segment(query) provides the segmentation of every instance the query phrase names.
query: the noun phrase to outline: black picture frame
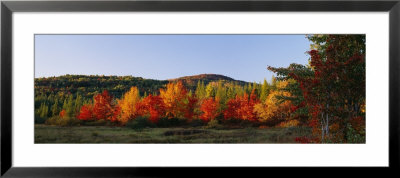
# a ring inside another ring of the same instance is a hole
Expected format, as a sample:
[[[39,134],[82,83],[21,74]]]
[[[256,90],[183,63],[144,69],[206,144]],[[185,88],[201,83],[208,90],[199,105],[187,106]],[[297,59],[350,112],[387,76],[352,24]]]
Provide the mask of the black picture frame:
[[[1,8],[1,126],[1,175],[8,177],[119,177],[142,176],[160,176],[181,174],[185,172],[193,172],[187,175],[194,174],[197,176],[202,174],[208,175],[209,171],[217,171],[221,173],[228,172],[235,174],[243,170],[243,168],[236,168],[232,169],[224,168],[217,169],[213,168],[184,168],[184,172],[181,168],[143,168],[117,167],[63,168],[21,168],[12,166],[12,47],[12,24],[13,12],[101,12],[148,11],[173,12],[196,11],[207,12],[224,11],[228,12],[243,11],[248,11],[259,12],[266,11],[279,12],[284,11],[297,12],[324,11],[339,12],[389,12],[389,114],[389,168],[376,168],[386,170],[396,170],[399,166],[399,114],[400,88],[399,84],[400,76],[400,0],[390,1],[318,1],[314,0],[290,1],[174,1],[126,1],[1,1]],[[252,168],[250,174],[259,173],[265,173],[265,168]],[[377,170],[368,168],[362,171]],[[278,168],[280,172],[287,172]],[[338,174],[330,170],[331,174]],[[250,173],[249,171],[245,171],[246,175]]]

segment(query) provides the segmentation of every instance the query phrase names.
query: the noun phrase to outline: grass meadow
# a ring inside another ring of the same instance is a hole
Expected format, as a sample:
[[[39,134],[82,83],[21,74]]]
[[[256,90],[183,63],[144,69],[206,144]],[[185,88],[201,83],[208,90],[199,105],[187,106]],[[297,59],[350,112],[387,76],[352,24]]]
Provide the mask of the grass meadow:
[[[35,124],[35,143],[296,143],[294,138],[309,135],[312,129],[305,127],[273,128],[256,128],[252,127],[232,129],[221,129],[198,127],[193,127],[187,128],[183,127],[165,128],[144,128],[140,130],[137,130],[125,127],[95,126],[79,126],[71,127],[53,126],[41,124]]]

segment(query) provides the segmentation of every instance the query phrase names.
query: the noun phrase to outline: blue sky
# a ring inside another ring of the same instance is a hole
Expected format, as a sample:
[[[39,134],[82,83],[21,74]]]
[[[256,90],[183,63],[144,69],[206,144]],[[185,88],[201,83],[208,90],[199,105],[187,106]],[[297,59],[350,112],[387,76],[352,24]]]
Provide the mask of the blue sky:
[[[221,74],[239,80],[251,82],[261,82],[265,77],[269,82],[273,73],[267,70],[268,65],[276,67],[285,67],[292,63],[307,64],[309,56],[305,53],[310,47],[310,42],[302,35],[35,35],[35,78],[41,77],[58,76],[67,74],[102,75],[129,75],[152,79],[168,79],[197,74]]]

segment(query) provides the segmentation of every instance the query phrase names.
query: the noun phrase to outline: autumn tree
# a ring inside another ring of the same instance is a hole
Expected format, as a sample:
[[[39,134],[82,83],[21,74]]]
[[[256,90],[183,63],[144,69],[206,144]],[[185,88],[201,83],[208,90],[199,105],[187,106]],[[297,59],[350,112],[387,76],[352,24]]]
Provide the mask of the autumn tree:
[[[260,119],[260,120],[266,122],[264,121],[275,123],[275,124],[284,121],[288,118],[291,104],[291,102],[286,100],[283,101],[278,98],[284,96],[288,97],[291,96],[289,92],[282,90],[288,85],[288,81],[279,81],[281,82],[277,82],[275,90],[271,91],[264,102],[265,103],[257,103],[254,108],[254,111]]]
[[[257,89],[253,89],[250,95],[249,100],[247,103],[248,108],[247,112],[246,110],[247,116],[245,117],[243,117],[243,119],[248,120],[255,121],[257,120],[257,116],[255,112],[254,114],[254,106],[259,103],[260,103],[260,99],[259,98],[257,95]]]
[[[238,85],[228,88],[227,96],[229,98],[226,103],[226,107],[223,112],[225,120],[226,119],[233,119],[252,120],[256,120],[256,116],[253,112],[253,108],[256,103],[259,102],[258,92],[257,87],[258,89],[258,84],[254,83],[252,85],[250,84],[246,85],[244,88]],[[251,88],[251,90],[248,95],[246,91],[250,90]],[[231,98],[234,93],[235,97]]]
[[[162,99],[164,103],[166,112],[166,116],[169,118],[183,118],[185,113],[185,101],[187,98],[187,89],[186,89],[181,81],[180,81],[176,83],[168,83],[166,89],[160,89],[160,96]]]
[[[211,97],[204,100],[203,101],[200,107],[200,109],[202,112],[200,119],[201,119],[205,122],[207,122],[216,118],[219,114],[218,110],[219,106],[219,98],[215,99],[212,97]]]
[[[82,106],[78,115],[77,118],[81,120],[94,120],[93,109],[93,105],[89,104],[86,104]]]
[[[113,102],[113,98],[106,89],[101,94],[97,94],[94,98],[93,114],[95,118],[99,119],[103,119],[112,121],[116,121],[115,112],[118,109]]]
[[[285,91],[291,94],[287,96],[282,95],[277,98],[279,102],[290,101],[291,105],[290,111],[290,115],[288,119],[297,120],[303,124],[307,124],[310,116],[308,106],[304,103],[306,102],[303,95],[303,92],[300,86],[301,83],[295,80],[294,76],[300,76],[304,79],[310,80],[314,76],[314,72],[311,67],[293,63],[288,66],[290,67],[273,67],[269,66],[268,69],[269,70],[276,73],[277,76],[276,79],[278,82],[283,81],[288,81],[284,88],[280,88],[280,90]]]
[[[195,109],[197,105],[198,100],[196,95],[191,93],[190,91],[187,98],[187,101],[184,117],[190,120],[191,119],[195,116]]]
[[[136,104],[136,110],[138,115],[141,116],[147,116],[153,123],[157,123],[162,116],[165,115],[166,109],[165,105],[162,98],[159,96],[154,96],[151,94],[149,94],[149,95]]]
[[[239,119],[246,120],[255,121],[257,120],[257,116],[255,112],[253,112],[254,108],[255,105],[260,102],[259,98],[256,94],[256,90],[254,88],[251,92],[250,96],[246,93],[245,93],[241,96],[237,95],[235,99],[230,99],[227,103],[227,107],[224,111],[224,118],[227,119]]]
[[[140,97],[138,88],[136,87],[131,87],[130,90],[123,95],[122,99],[118,100],[118,104],[121,109],[121,112],[119,117],[118,120],[123,124],[127,123],[129,120],[135,118],[137,114],[136,107],[136,102],[137,104],[140,100]]]
[[[224,118],[227,119],[231,119],[235,118],[237,119],[241,118],[241,103],[242,97],[241,97],[237,95],[236,94],[236,98],[228,100],[227,103],[227,107],[224,111]],[[246,95],[245,93],[243,97],[247,97],[247,93]]]
[[[312,35],[308,38],[314,43],[312,50],[308,52],[310,56],[310,67],[313,72],[311,77],[292,72],[288,74],[298,82],[304,98],[305,104],[308,108],[311,115],[310,125],[313,127],[313,133],[318,134],[321,142],[346,142],[352,135],[347,131],[352,128],[351,121],[356,118],[363,118],[365,122],[365,115],[362,111],[362,107],[365,102],[365,35]],[[335,128],[333,133],[330,132]]]
[[[66,109],[65,111],[64,109],[60,111],[59,116],[61,118],[65,118],[66,116]]]

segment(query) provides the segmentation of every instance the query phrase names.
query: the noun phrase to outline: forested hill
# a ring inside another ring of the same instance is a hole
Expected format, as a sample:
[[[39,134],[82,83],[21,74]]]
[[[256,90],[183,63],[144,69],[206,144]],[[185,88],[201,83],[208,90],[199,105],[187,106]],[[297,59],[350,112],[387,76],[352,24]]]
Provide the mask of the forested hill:
[[[120,98],[122,94],[129,90],[130,87],[135,86],[140,90],[141,95],[153,93],[158,93],[160,88],[164,87],[168,82],[182,81],[187,88],[194,91],[199,81],[204,83],[206,85],[213,82],[226,82],[233,83],[244,86],[250,84],[243,81],[239,81],[226,76],[214,74],[199,74],[201,75],[187,76],[175,79],[165,80],[161,80],[145,79],[141,77],[125,76],[115,76],[93,75],[66,75],[55,77],[35,78],[35,96],[42,95],[59,94],[66,95],[70,94],[74,95],[78,93],[86,98],[90,98],[95,94],[107,89],[113,96]]]
[[[213,74],[199,74],[201,75],[186,76],[174,79],[169,79],[169,81],[181,81],[187,86],[196,86],[199,81],[203,81],[206,84],[217,81],[234,82],[237,84],[244,86],[244,85],[248,84],[248,82],[237,80],[234,79],[223,75]]]

